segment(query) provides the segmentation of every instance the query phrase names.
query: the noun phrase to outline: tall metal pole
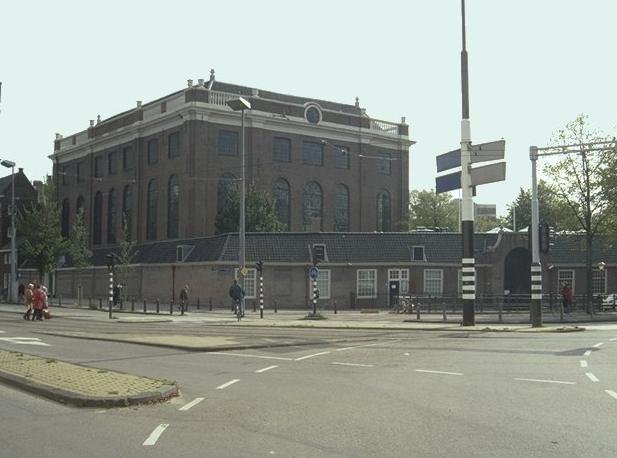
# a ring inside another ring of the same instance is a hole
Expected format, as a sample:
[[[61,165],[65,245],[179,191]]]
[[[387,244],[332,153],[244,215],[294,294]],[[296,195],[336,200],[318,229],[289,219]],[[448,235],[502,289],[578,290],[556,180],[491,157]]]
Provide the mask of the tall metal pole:
[[[239,222],[240,226],[239,231],[239,269],[241,273],[239,277],[239,283],[244,291],[244,275],[242,272],[245,266],[245,197],[246,189],[245,185],[246,181],[245,170],[245,111],[244,107],[241,111],[241,181],[240,204],[240,215]]]
[[[470,145],[471,141],[469,111],[468,68],[468,57],[466,49],[465,22],[465,1],[461,0],[462,22],[461,80],[462,100],[461,145],[461,188],[462,192],[461,209],[462,253],[462,288],[463,310],[463,326],[475,326],[475,265],[473,241],[474,235],[473,200],[473,191],[471,183],[471,168]]]
[[[532,165],[532,176],[531,227],[532,262],[531,267],[531,299],[530,316],[532,327],[542,327],[542,313],[541,309],[542,291],[542,274],[540,261],[539,236],[539,211],[537,181],[537,168],[538,148],[533,145],[530,149],[530,158]]]
[[[11,168],[12,172],[11,189],[11,279],[10,286],[11,288],[10,295],[12,303],[18,303],[18,299],[17,295],[18,291],[17,284],[17,266],[16,243],[15,214],[15,185],[14,164]]]

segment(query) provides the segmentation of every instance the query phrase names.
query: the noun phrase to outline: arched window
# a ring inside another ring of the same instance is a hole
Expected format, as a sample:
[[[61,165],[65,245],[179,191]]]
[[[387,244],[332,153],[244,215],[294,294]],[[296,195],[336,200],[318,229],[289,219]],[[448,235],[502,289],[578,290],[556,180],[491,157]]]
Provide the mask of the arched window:
[[[68,199],[64,199],[62,203],[61,212],[61,235],[64,237],[68,237],[70,228],[70,205]]]
[[[349,231],[349,190],[345,185],[340,184],[335,187],[334,206],[334,232],[345,232]]]
[[[179,180],[177,175],[173,175],[169,178],[168,187],[168,200],[167,223],[167,238],[178,238],[179,228]]]
[[[126,241],[128,242],[132,241],[132,223],[133,201],[133,189],[131,185],[126,185],[123,191],[122,212],[123,222],[122,220],[123,229],[123,233],[125,230]]]
[[[322,230],[322,188],[315,182],[313,181],[306,184],[303,190],[303,207],[302,230],[306,232],[316,232]]]
[[[94,199],[93,225],[93,245],[100,245],[102,242],[102,196],[101,192],[96,192]]]
[[[379,192],[377,198],[377,219],[376,230],[380,232],[387,232],[391,230],[390,202],[390,194],[386,189],[382,188]]]
[[[272,191],[275,207],[275,211],[277,219],[283,226],[283,231],[290,231],[290,186],[287,180],[279,178],[274,181]]]
[[[223,207],[228,194],[229,186],[236,182],[236,178],[233,174],[228,172],[223,174],[219,179],[218,183],[217,196],[217,215]]]
[[[156,180],[152,179],[148,184],[147,193],[147,200],[146,233],[146,240],[155,240],[157,236],[157,220],[158,198],[158,185]]]
[[[117,194],[114,188],[109,191],[108,200],[107,225],[107,243],[111,244],[116,243],[116,236],[117,232],[116,228],[117,218]]]

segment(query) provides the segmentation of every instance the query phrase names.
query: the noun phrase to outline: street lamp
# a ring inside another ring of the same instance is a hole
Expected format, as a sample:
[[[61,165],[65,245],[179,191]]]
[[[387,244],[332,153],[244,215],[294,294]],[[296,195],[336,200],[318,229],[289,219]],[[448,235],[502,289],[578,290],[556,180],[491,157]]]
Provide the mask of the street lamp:
[[[15,197],[14,168],[16,164],[14,162],[7,160],[2,160],[0,163],[3,167],[11,168],[11,267],[10,294],[11,303],[18,303],[16,282],[17,280],[17,275],[16,242],[15,219]]]
[[[238,255],[239,261],[239,272],[240,270],[239,281],[240,285],[244,290],[244,282],[245,254],[245,199],[246,189],[245,185],[246,181],[245,172],[245,129],[244,127],[245,109],[251,109],[251,104],[245,99],[241,97],[240,98],[229,100],[225,103],[234,111],[241,111],[241,152],[241,179],[239,219],[239,251]]]

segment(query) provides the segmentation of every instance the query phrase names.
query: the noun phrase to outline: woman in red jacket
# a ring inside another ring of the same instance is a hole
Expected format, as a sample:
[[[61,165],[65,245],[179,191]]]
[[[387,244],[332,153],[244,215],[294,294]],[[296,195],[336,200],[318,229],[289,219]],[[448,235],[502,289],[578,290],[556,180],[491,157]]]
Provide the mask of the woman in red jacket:
[[[38,320],[42,320],[42,311],[44,304],[43,294],[38,283],[35,283],[33,298],[33,311],[32,320],[36,319]]]

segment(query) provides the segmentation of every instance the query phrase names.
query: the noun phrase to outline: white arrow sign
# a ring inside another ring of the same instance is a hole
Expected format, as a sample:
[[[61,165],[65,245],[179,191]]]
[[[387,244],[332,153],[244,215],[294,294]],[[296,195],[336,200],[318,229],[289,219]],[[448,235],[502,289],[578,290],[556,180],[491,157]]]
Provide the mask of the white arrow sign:
[[[37,338],[21,337],[15,337],[13,338],[0,338],[0,340],[9,342],[15,344],[32,345],[47,346],[51,346],[48,344],[43,342],[39,339]]]

